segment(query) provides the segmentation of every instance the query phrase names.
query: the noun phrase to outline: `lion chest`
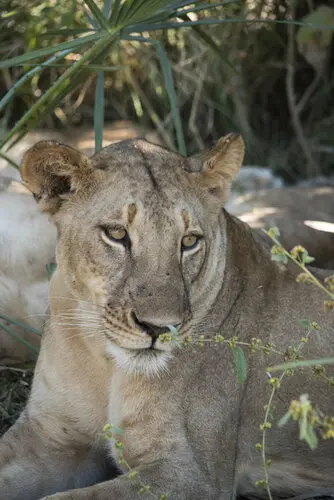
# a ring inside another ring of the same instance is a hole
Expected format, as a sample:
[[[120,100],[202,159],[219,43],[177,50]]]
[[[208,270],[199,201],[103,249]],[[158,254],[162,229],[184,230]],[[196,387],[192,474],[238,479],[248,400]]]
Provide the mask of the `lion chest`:
[[[109,441],[109,448],[114,459],[119,463],[120,454],[123,454],[127,461],[132,467],[136,467],[147,460],[150,460],[156,452],[157,443],[163,438],[165,421],[166,418],[163,409],[163,399],[160,395],[164,388],[159,388],[155,383],[149,380],[125,375],[120,372],[115,374],[110,388],[109,397],[109,409],[108,414],[109,422],[113,426],[111,430],[112,437]],[[121,442],[124,448],[120,451],[118,442]]]

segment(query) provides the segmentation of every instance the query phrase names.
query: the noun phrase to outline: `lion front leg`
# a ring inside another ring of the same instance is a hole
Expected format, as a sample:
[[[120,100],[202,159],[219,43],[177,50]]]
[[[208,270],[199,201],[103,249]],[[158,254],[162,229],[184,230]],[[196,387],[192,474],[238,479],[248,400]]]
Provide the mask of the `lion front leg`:
[[[134,500],[142,498],[143,488],[148,485],[150,489],[149,496],[158,500],[166,498],[173,500],[213,500],[219,497],[222,500],[232,500],[234,497],[230,488],[224,497],[224,492],[218,492],[217,487],[209,483],[207,479],[197,467],[195,463],[181,463],[165,461],[159,461],[154,464],[137,468],[138,474],[131,478],[127,475],[120,476],[113,480],[98,484],[87,488],[74,490],[46,497],[41,500]]]
[[[77,446],[69,439],[61,440],[59,435],[60,429],[48,427],[48,434],[44,433],[43,423],[30,420],[24,413],[19,420],[3,437],[0,442],[0,498],[8,500],[37,500],[45,495],[89,485],[107,478],[105,458],[100,452],[95,451],[87,446]]]

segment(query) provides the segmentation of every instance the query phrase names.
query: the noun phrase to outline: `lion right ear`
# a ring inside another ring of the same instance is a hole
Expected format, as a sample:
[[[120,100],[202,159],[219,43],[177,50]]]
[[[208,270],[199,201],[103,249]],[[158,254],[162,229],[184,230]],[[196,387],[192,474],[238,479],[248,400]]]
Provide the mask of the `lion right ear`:
[[[22,178],[25,185],[33,194],[40,206],[41,210],[52,214],[56,213],[59,209],[63,201],[75,192],[84,191],[89,188],[94,174],[94,169],[88,157],[71,147],[60,143],[56,141],[40,141],[27,151],[23,158],[20,169]]]

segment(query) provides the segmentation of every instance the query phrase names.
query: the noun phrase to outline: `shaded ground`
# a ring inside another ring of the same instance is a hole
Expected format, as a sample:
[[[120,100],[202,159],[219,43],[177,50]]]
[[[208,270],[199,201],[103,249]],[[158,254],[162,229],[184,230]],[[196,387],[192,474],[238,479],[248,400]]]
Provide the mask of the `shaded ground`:
[[[33,371],[32,368],[22,367],[24,368],[0,366],[0,436],[15,422],[22,410],[29,394]]]

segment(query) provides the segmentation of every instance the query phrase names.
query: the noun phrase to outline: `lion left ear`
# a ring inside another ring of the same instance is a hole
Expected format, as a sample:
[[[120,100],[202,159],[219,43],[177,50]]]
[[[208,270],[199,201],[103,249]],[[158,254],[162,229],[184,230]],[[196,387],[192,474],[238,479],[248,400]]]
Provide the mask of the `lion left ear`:
[[[241,135],[236,133],[231,133],[221,138],[220,138],[214,148],[189,158],[190,170],[200,176],[200,181],[208,188],[210,192],[226,201],[229,189],[233,179],[241,167],[244,157],[245,146]]]
[[[27,188],[32,192],[42,211],[54,214],[58,211],[65,200],[74,193],[79,192],[84,192],[89,189],[95,170],[88,157],[87,157],[74,148],[54,141],[40,141],[27,151],[24,156],[20,168],[21,176]]]

